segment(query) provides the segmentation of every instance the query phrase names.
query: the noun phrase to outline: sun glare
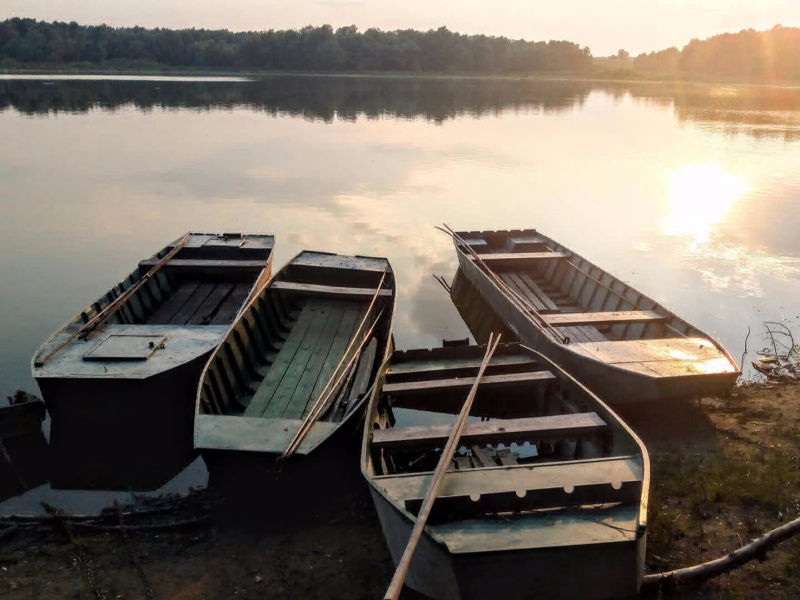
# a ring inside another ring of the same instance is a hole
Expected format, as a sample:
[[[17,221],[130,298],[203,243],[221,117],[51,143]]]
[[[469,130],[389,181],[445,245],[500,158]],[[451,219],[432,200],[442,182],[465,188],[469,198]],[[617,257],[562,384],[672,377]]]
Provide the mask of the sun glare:
[[[660,221],[662,234],[690,237],[696,245],[708,242],[714,226],[720,223],[735,202],[743,196],[747,189],[743,179],[724,170],[716,163],[692,165],[669,175],[669,215]]]

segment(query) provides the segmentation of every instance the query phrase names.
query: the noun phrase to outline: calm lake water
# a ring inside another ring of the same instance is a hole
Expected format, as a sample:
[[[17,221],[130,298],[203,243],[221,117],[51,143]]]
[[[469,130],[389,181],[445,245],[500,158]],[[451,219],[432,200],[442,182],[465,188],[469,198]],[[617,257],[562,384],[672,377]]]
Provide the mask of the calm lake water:
[[[39,393],[29,375],[30,354],[54,329],[132,270],[137,262],[188,230],[270,232],[277,234],[276,269],[302,249],[388,256],[397,274],[399,297],[395,334],[398,348],[440,345],[442,338],[465,338],[469,333],[433,273],[452,278],[457,262],[449,239],[433,228],[444,221],[456,228],[538,228],[677,311],[684,318],[720,338],[738,359],[750,326],[750,352],[764,346],[763,321],[783,321],[800,334],[800,89],[698,85],[618,84],[566,81],[278,77],[256,81],[199,79],[0,79],[0,282],[0,392],[7,394],[20,387]]]

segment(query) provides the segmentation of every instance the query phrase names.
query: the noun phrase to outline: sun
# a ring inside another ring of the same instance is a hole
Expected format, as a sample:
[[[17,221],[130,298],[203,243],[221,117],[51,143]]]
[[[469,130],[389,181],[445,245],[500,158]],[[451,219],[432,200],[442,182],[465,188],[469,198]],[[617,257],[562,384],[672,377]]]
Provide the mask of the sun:
[[[703,164],[694,164],[668,175],[669,192],[668,197],[669,214],[659,222],[662,233],[668,235],[689,237],[697,245],[709,242],[714,226],[721,222],[730,209],[748,190],[743,178],[726,171],[714,162]]]

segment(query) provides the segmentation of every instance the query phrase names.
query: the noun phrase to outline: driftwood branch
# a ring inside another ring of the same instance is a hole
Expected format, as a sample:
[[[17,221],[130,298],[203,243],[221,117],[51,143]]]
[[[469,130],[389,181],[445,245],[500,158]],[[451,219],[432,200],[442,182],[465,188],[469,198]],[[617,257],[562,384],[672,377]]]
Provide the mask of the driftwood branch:
[[[766,553],[779,543],[788,539],[800,533],[800,517],[782,526],[770,531],[749,543],[723,557],[693,566],[660,573],[647,575],[643,578],[642,591],[652,590],[663,586],[692,584],[712,578],[737,568],[754,559],[763,559]]]

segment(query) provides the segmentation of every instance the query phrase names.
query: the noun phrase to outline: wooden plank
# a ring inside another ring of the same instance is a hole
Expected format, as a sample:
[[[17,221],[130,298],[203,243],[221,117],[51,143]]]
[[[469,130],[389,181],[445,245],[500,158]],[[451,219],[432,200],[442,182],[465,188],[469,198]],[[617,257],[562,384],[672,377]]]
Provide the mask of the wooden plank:
[[[234,287],[232,283],[223,282],[217,284],[213,290],[197,308],[190,318],[188,319],[187,324],[197,325],[209,323],[218,308]]]
[[[456,463],[457,470],[466,470],[472,468],[472,464],[469,458],[465,456],[458,456],[454,458],[455,465]]]
[[[284,281],[276,281],[271,284],[272,289],[299,293],[310,296],[319,295],[327,296],[336,298],[371,299],[375,294],[375,288],[369,288],[347,287]],[[393,290],[384,288],[379,291],[379,297],[391,297]]]
[[[329,317],[319,337],[311,357],[283,413],[283,418],[292,419],[302,419],[314,387],[319,377],[326,358],[336,338],[336,333],[339,327],[345,308],[340,302],[329,302],[327,307]]]
[[[479,368],[481,361],[477,358],[467,358],[459,359],[450,359],[412,360],[391,365],[388,371],[388,376],[421,373],[436,373],[441,374],[446,371]],[[538,362],[528,354],[513,354],[511,355],[494,355],[487,368],[498,366],[527,366],[534,367]]]
[[[250,293],[253,283],[240,283],[236,284],[231,292],[225,299],[218,310],[216,314],[211,320],[211,324],[228,324],[232,322]]]
[[[474,445],[471,448],[472,455],[477,467],[483,467],[496,466],[497,464],[492,457],[491,452],[486,446]],[[461,441],[464,442],[463,434]]]
[[[663,338],[661,339],[631,340],[609,341],[595,343],[575,344],[572,348],[584,354],[610,364],[619,364],[629,362],[669,361],[704,362],[725,357],[707,338]]]
[[[197,268],[220,269],[263,269],[266,264],[266,260],[221,260],[199,259],[171,259],[164,267],[173,270],[176,268],[199,269]],[[139,263],[140,267],[148,268],[156,265],[162,259],[147,259]]]
[[[514,266],[518,267],[524,263],[535,262],[544,260],[565,259],[570,258],[569,254],[561,252],[520,252],[518,253],[496,253],[478,254],[477,257],[491,267],[500,266]],[[468,254],[467,257],[471,260],[475,260],[474,255]]]
[[[546,310],[555,311],[559,311],[559,307],[556,303],[533,279],[528,273],[519,273],[520,278],[531,290],[535,294],[539,297],[544,305]]]
[[[595,412],[589,412],[514,419],[467,423],[461,437],[461,442],[465,444],[479,444],[574,437],[596,433],[606,428],[606,424]],[[434,446],[446,442],[451,428],[450,424],[397,427],[373,431],[372,448],[398,448],[420,446]]]
[[[175,315],[170,319],[170,324],[186,324],[198,308],[215,288],[215,283],[211,282],[203,282],[198,286],[193,294]]]
[[[292,359],[299,348],[314,315],[312,311],[302,310],[276,358],[252,398],[250,403],[244,412],[245,416],[257,417],[261,416],[278,388],[283,377]]]
[[[176,291],[159,307],[154,311],[146,321],[149,324],[169,324],[172,318],[192,296],[199,285],[199,281],[186,281],[180,285]]]
[[[591,325],[612,324],[637,323],[664,320],[665,317],[653,311],[608,311],[606,312],[589,312],[567,313],[544,315],[544,319],[550,324],[556,327],[561,327],[577,325]]]
[[[538,297],[534,295],[526,288],[520,284],[520,280],[515,273],[506,272],[498,274],[502,281],[504,281],[511,289],[530,303],[536,311],[540,312],[544,310],[545,306]]]
[[[514,465],[518,464],[518,463],[514,454],[510,448],[499,448],[496,452],[496,456],[499,461],[501,465],[506,466]]]
[[[307,367],[315,352],[318,341],[325,330],[325,326],[331,317],[337,318],[326,304],[309,300],[304,308],[304,311],[311,311],[313,316],[308,328],[298,350],[287,367],[285,374],[262,415],[265,418],[281,417],[286,410]]]
[[[326,384],[332,376],[334,370],[339,363],[362,316],[362,312],[366,308],[365,304],[356,304],[354,303],[346,308],[337,330],[336,337],[327,356],[326,357],[319,377],[310,396],[313,402],[320,396]],[[309,406],[307,406],[304,415],[308,412]]]
[[[449,390],[472,387],[475,377],[466,377],[462,378],[440,379],[406,382],[390,383],[383,386],[383,393],[397,395],[427,393],[434,390]],[[528,383],[547,383],[558,379],[549,371],[544,370],[534,372],[491,375],[483,377],[481,383],[481,387],[507,385],[520,385]]]
[[[334,420],[341,419],[346,409],[360,400],[369,388],[372,380],[372,373],[377,352],[377,339],[373,338],[367,345],[358,360],[354,380],[345,404],[333,413],[334,417],[329,420]]]

